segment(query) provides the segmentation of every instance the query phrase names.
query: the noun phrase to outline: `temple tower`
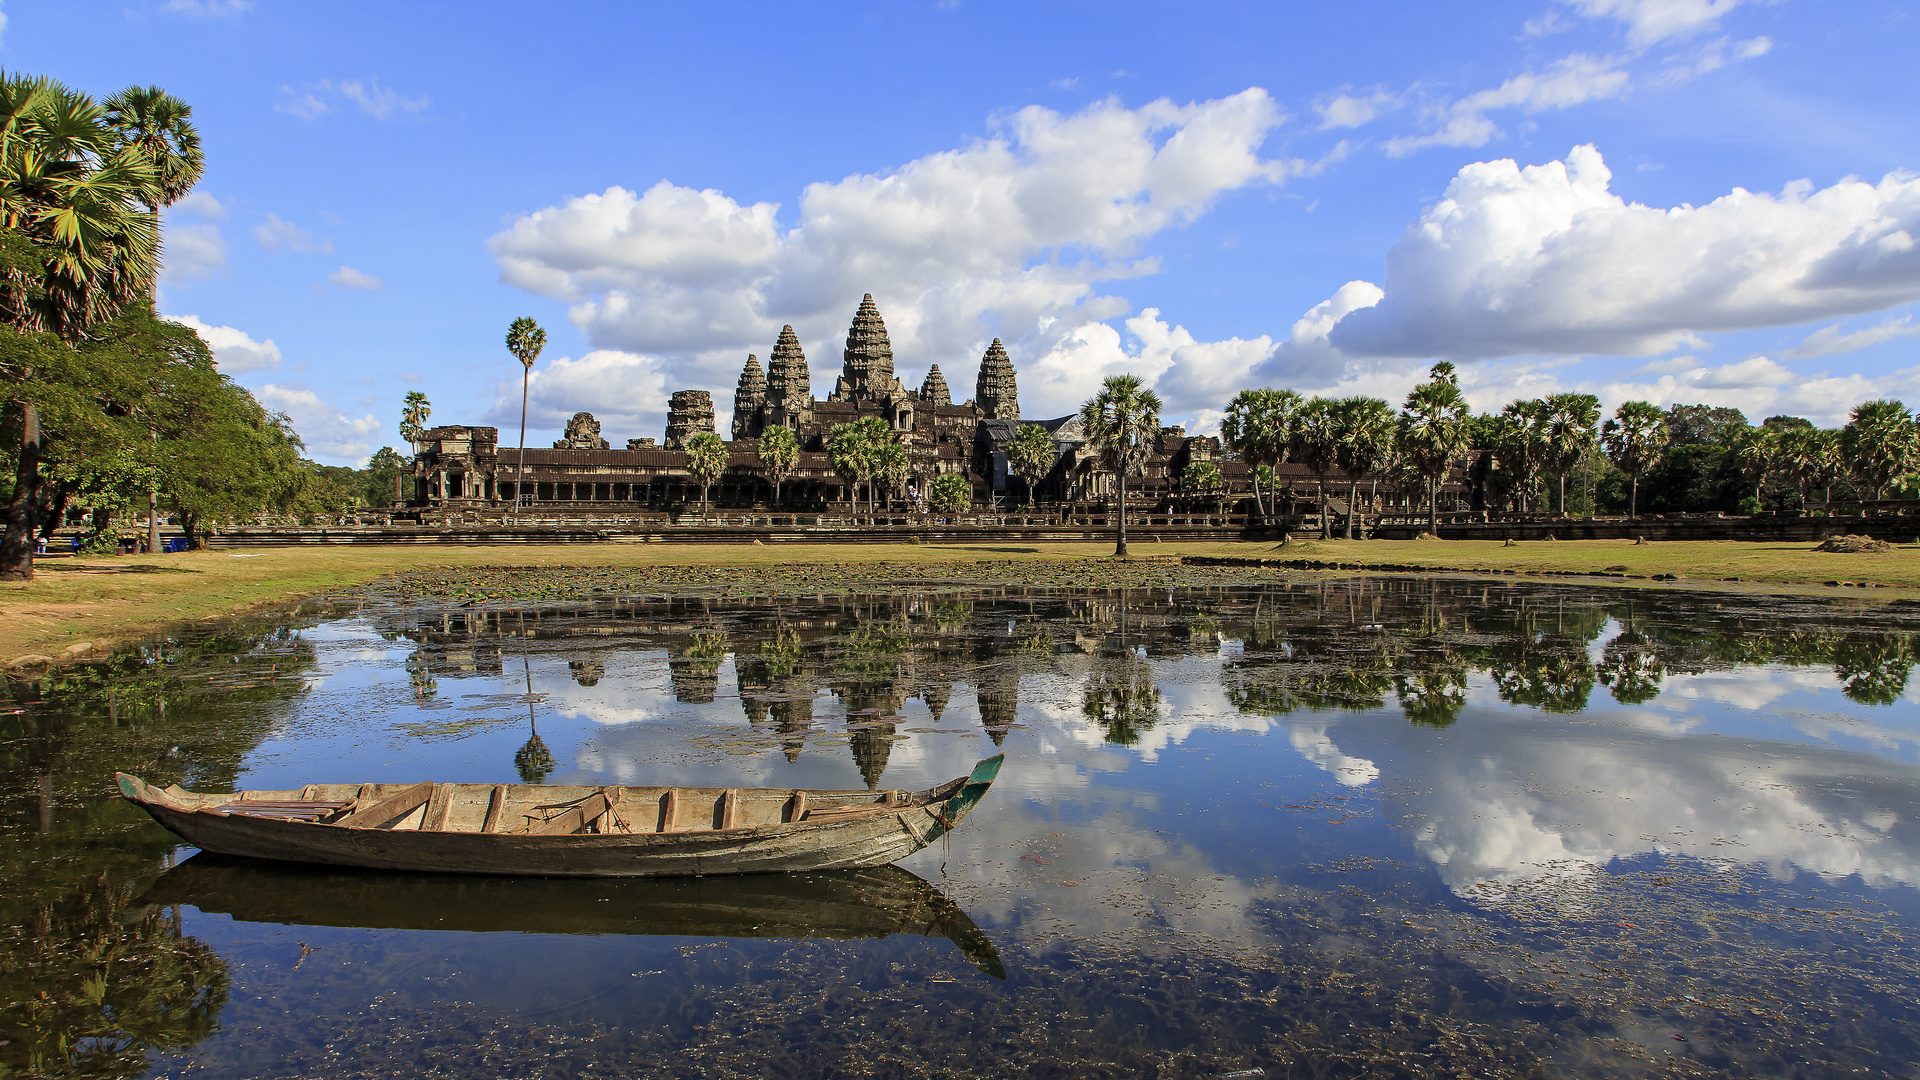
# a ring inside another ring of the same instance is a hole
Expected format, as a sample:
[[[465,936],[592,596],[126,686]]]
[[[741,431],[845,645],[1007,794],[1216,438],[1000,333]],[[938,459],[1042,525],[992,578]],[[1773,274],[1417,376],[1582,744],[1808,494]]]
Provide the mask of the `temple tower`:
[[[734,415],[731,431],[733,440],[757,437],[760,433],[759,414],[765,404],[767,393],[767,381],[755,356],[750,354],[739,378],[734,399]]]
[[[849,330],[843,355],[843,372],[830,399],[837,401],[890,401],[902,396],[904,391],[894,373],[893,355],[886,329],[871,293],[864,295]]]
[[[681,390],[673,393],[669,400],[668,420],[664,443],[667,449],[684,450],[692,436],[698,433],[714,431],[714,412],[711,393],[701,390]]]
[[[792,427],[811,420],[812,391],[807,361],[791,325],[784,325],[770,358],[767,372],[766,411],[762,427],[778,425]]]
[[[999,338],[995,338],[982,358],[976,384],[975,405],[985,419],[1005,419],[1018,421],[1020,417],[1014,368]]]
[[[935,407],[950,406],[952,403],[950,390],[938,365],[934,364],[930,369],[918,393],[919,397],[924,405]]]

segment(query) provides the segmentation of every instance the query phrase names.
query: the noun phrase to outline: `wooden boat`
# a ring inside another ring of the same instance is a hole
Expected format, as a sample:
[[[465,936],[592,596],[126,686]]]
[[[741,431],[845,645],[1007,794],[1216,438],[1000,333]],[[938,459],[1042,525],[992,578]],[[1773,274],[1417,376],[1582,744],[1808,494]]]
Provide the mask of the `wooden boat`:
[[[162,875],[137,902],[156,907],[183,905],[253,923],[405,930],[571,935],[653,935],[738,938],[877,939],[900,933],[947,938],[982,972],[1004,980],[1006,972],[990,940],[955,903],[931,883],[897,866],[727,878],[615,879],[514,878],[356,871],[239,859],[202,852]]]
[[[207,851],[243,857],[379,869],[529,876],[612,877],[671,877],[837,869],[887,865],[923,848],[959,824],[989,788],[1005,759],[1000,754],[978,763],[969,775],[921,792],[613,786],[558,786],[463,784],[311,784],[299,789],[211,794],[155,788],[128,774],[116,774],[122,794],[188,843]]]

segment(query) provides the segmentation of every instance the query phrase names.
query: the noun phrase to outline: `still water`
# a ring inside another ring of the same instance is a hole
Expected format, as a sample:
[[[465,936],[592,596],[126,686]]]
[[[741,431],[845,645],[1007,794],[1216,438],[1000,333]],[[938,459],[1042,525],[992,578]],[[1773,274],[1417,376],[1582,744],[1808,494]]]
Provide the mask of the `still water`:
[[[1920,685],[1912,685],[1920,605],[1496,583],[1461,578],[1297,579],[1251,587],[1115,591],[1004,588],[909,595],[758,599],[604,595],[574,604],[452,606],[340,597],[273,619],[234,622],[10,687],[0,711],[6,873],[0,885],[0,1076],[1166,1076],[1367,1076],[1916,1075],[1920,988]],[[116,768],[201,791],[340,782],[456,781],[920,788],[957,776],[999,749],[1009,757],[995,787],[960,830],[892,870],[682,882],[494,880],[302,870],[199,856],[110,794]]]

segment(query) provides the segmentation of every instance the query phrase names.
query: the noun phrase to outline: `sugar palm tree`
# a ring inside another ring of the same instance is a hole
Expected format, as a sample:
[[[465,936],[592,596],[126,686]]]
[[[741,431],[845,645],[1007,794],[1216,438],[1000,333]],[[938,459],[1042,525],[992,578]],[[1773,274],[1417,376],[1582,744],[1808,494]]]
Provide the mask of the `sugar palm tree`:
[[[1753,501],[1760,503],[1765,479],[1779,464],[1781,445],[1779,433],[1764,427],[1747,429],[1739,433],[1730,449],[1733,458],[1742,473],[1753,481]]]
[[[1119,497],[1116,557],[1127,556],[1126,527],[1126,481],[1128,476],[1139,469],[1150,454],[1159,429],[1160,398],[1136,376],[1128,374],[1107,377],[1098,393],[1082,405],[1080,419],[1089,444],[1103,467],[1116,476]]]
[[[785,478],[791,474],[797,465],[799,453],[798,440],[792,430],[784,426],[770,427],[758,437],[757,456],[761,469],[774,480],[774,506],[778,505],[781,486]]]
[[[1469,441],[1469,408],[1447,364],[1445,373],[1436,365],[1429,381],[1410,392],[1404,404],[1400,432],[1402,456],[1425,481],[1429,515],[1429,532],[1437,536],[1437,489],[1454,463],[1467,452]]]
[[[1829,502],[1831,478],[1837,478],[1841,471],[1838,448],[1838,432],[1832,429],[1819,429],[1810,427],[1790,429],[1783,434],[1781,444],[1781,463],[1794,477],[1799,494],[1800,508],[1808,510],[1806,490],[1809,483],[1827,484]]]
[[[1535,493],[1537,476],[1546,454],[1544,435],[1546,404],[1538,399],[1512,402],[1505,406],[1498,420],[1495,451],[1501,465],[1513,477],[1519,498],[1521,514],[1529,511],[1531,500]]]
[[[1548,472],[1556,477],[1558,492],[1558,513],[1564,517],[1567,513],[1565,488],[1567,475],[1584,459],[1593,447],[1600,418],[1599,400],[1593,395],[1569,392],[1552,395],[1544,400],[1545,411],[1542,435],[1546,450],[1544,463]]]
[[[1294,461],[1306,465],[1315,475],[1321,540],[1331,536],[1325,480],[1338,463],[1339,445],[1337,424],[1332,401],[1314,397],[1299,409],[1291,428],[1288,453]]]
[[[1336,437],[1336,461],[1349,480],[1348,513],[1345,528],[1347,539],[1355,539],[1355,522],[1358,515],[1357,486],[1361,479],[1388,467],[1393,457],[1397,424],[1395,415],[1389,403],[1376,398],[1355,396],[1337,400],[1332,407]]]
[[[531,368],[545,345],[546,334],[531,317],[519,317],[511,323],[506,338],[508,350],[523,364],[523,389],[518,460],[516,464],[514,510],[516,519],[518,507],[527,501],[523,497],[525,478],[524,450],[527,408]]]
[[[1629,519],[1637,517],[1637,487],[1640,476],[1659,462],[1668,441],[1663,409],[1644,401],[1629,401],[1620,405],[1602,428],[1602,441],[1609,458],[1630,478],[1630,496]]]
[[[1261,498],[1260,466],[1268,466],[1268,472],[1287,457],[1293,421],[1305,401],[1300,394],[1290,389],[1254,389],[1240,391],[1228,405],[1222,424],[1222,442],[1248,464],[1253,485],[1256,512],[1264,516],[1268,512]]]
[[[157,86],[125,88],[104,101],[103,121],[124,148],[136,154],[153,169],[154,181],[139,198],[146,206],[155,236],[160,237],[159,210],[183,198],[200,178],[205,165],[197,130],[191,121],[192,108]],[[159,551],[158,489],[149,487],[149,551]],[[147,304],[153,305],[159,258],[154,259],[146,287]]]
[[[47,332],[69,347],[149,289],[159,254],[159,240],[148,205],[161,199],[153,164],[115,135],[94,99],[48,79],[0,74],[0,231],[7,257],[0,264],[0,322],[23,334]],[[0,548],[0,579],[31,580],[40,478],[40,395],[49,389],[38,376],[34,345],[0,360],[0,382],[6,394],[5,408],[17,416],[22,440]]]
[[[702,508],[703,515],[710,507],[710,488],[724,472],[727,461],[726,447],[720,436],[713,431],[704,431],[695,434],[687,441],[685,449],[687,468],[703,491]]]
[[[1861,403],[1852,410],[1848,422],[1840,431],[1840,451],[1848,467],[1870,491],[1874,500],[1879,501],[1888,486],[1912,469],[1916,456],[1916,424],[1903,403],[1897,400],[1874,400]]]

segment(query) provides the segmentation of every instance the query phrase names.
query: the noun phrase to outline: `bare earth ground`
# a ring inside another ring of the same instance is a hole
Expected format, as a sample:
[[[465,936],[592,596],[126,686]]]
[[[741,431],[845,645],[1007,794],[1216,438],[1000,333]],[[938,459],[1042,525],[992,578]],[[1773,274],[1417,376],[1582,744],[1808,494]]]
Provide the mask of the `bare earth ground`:
[[[42,560],[35,582],[0,584],[0,666],[28,655],[78,655],[166,627],[281,604],[374,581],[390,574],[444,567],[703,567],[724,579],[728,568],[760,571],[781,565],[812,568],[807,576],[818,581],[820,568],[882,564],[917,565],[998,562],[1032,564],[1036,584],[1058,584],[1066,562],[1092,559],[1110,567],[1111,542],[943,545],[572,545],[541,547],[350,547]],[[1833,581],[1884,586],[1864,595],[1886,601],[1920,594],[1920,547],[1875,554],[1834,554],[1813,551],[1810,545],[1702,541],[1637,545],[1624,541],[1531,541],[1509,547],[1494,541],[1323,541],[1280,546],[1270,542],[1132,543],[1133,555],[1157,561],[1188,555],[1334,563],[1350,568],[1383,567],[1470,571],[1606,573],[1595,582],[1645,585],[1645,579],[1672,574],[1670,587],[1767,588],[1771,591],[1857,593],[1824,585]]]

